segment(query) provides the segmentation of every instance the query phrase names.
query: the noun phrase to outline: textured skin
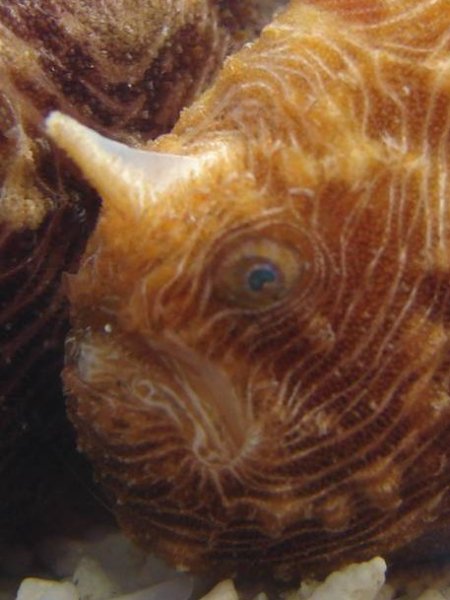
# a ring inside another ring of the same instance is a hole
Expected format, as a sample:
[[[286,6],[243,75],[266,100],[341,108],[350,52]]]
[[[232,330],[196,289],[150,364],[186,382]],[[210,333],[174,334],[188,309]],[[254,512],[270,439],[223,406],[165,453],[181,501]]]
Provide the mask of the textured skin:
[[[247,2],[197,0],[188,4],[184,1],[114,0],[102,2],[96,0],[0,0],[0,474],[2,485],[0,496],[0,533],[7,527],[16,532],[20,522],[28,529],[27,511],[34,511],[58,480],[58,494],[65,476],[73,477],[66,456],[73,441],[65,423],[60,378],[63,361],[63,341],[68,328],[67,302],[61,284],[61,272],[74,270],[98,215],[98,197],[74,168],[60,157],[41,130],[42,119],[51,109],[58,108],[106,134],[134,145],[171,129],[181,108],[191,101],[213,77],[226,54],[254,35],[275,3]]]
[[[141,544],[156,549],[174,562],[195,569],[212,564],[228,570],[264,569],[279,576],[319,574],[348,562],[380,554],[390,557],[426,534],[442,541],[450,510],[448,449],[450,442],[449,351],[449,80],[450,12],[448,0],[293,1],[256,42],[227,61],[215,85],[180,118],[172,134],[159,139],[151,149],[190,155],[218,151],[218,159],[190,180],[179,181],[154,198],[138,186],[116,192],[97,172],[87,174],[102,191],[104,208],[78,274],[69,280],[73,324],[64,379],[71,396],[69,411],[79,435],[79,445],[94,463],[98,477],[114,499],[116,513],[124,529]],[[275,285],[251,292],[248,267],[269,261],[279,269]],[[73,154],[84,169],[90,160]]]

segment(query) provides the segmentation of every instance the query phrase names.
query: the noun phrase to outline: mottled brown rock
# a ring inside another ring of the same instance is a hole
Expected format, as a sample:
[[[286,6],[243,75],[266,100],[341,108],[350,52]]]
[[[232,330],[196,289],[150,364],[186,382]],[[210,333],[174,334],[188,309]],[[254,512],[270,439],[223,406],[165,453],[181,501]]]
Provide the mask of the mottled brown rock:
[[[1,0],[0,5],[0,452],[0,527],[24,519],[20,498],[33,499],[44,495],[67,470],[63,449],[71,445],[64,420],[59,373],[63,364],[63,341],[67,328],[67,304],[61,284],[62,271],[73,271],[97,217],[98,199],[73,166],[63,160],[42,132],[42,119],[56,107],[104,133],[134,145],[170,129],[181,111],[211,80],[227,54],[252,37],[264,21],[273,2],[239,2],[120,0],[101,2],[93,0]]]

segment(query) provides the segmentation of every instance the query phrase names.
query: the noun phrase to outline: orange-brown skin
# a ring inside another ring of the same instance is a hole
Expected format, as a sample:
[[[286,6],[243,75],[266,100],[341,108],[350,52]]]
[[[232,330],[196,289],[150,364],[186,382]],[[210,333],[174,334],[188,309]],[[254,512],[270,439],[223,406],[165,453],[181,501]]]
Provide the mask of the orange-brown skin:
[[[184,111],[172,134],[159,139],[150,149],[192,156],[218,153],[200,172],[148,197],[139,188],[100,185],[105,207],[78,274],[68,280],[73,324],[64,379],[70,396],[69,411],[78,432],[80,448],[94,461],[98,477],[112,496],[121,526],[138,542],[189,568],[200,569],[212,564],[231,571],[263,568],[279,575],[311,575],[378,554],[389,556],[423,536],[440,531],[448,524],[450,508],[449,288],[449,250],[450,8],[447,0],[293,1],[256,42],[227,61],[216,84],[190,109]],[[253,277],[269,277],[259,288]]]
[[[56,487],[66,503],[62,480],[79,477],[79,469],[66,467],[74,443],[65,414],[60,374],[63,364],[64,339],[68,329],[68,305],[61,281],[63,271],[74,271],[97,219],[99,202],[96,193],[50,143],[42,128],[42,119],[53,109],[59,109],[107,135],[134,145],[171,130],[182,108],[193,101],[215,76],[226,55],[254,36],[280,1],[270,0],[143,0],[0,0],[0,482],[0,536],[8,529],[16,536],[20,526],[28,533],[30,522],[35,525],[38,506],[45,515],[50,512],[46,504]]]

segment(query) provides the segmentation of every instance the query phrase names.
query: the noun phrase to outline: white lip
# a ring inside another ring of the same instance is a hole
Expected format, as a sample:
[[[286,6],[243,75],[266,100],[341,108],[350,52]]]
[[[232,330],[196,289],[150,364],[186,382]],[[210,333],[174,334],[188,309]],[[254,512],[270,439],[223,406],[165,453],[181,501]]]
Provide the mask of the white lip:
[[[197,443],[203,447],[207,444],[215,454],[226,456],[230,459],[241,453],[244,446],[248,444],[249,432],[249,426],[242,400],[237,394],[227,373],[219,367],[187,346],[173,333],[166,333],[163,338],[151,343],[151,348],[173,358],[176,369],[174,375],[180,382],[186,394],[185,402],[189,402],[189,409],[195,412],[196,420],[199,424]]]
[[[110,405],[112,410],[117,410],[117,403],[123,403],[116,394],[128,396],[123,411],[130,404],[142,411],[143,415],[156,413],[174,424],[181,431],[189,431],[189,445],[199,461],[210,467],[231,467],[257,444],[260,437],[258,426],[251,422],[246,412],[243,400],[237,393],[228,374],[222,369],[184,344],[175,334],[167,334],[148,343],[149,350],[148,363],[144,365],[107,338],[93,334],[78,342],[77,351],[73,356],[73,364],[80,382],[87,386],[103,405]]]

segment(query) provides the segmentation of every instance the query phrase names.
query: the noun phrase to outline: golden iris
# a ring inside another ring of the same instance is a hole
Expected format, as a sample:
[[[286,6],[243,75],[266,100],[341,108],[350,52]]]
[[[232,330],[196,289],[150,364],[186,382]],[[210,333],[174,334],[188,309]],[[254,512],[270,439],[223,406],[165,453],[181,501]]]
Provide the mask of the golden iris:
[[[215,275],[218,294],[229,302],[245,308],[256,309],[267,308],[286,297],[298,280],[301,270],[301,262],[297,251],[291,246],[269,239],[251,239],[240,243],[224,255]]]

